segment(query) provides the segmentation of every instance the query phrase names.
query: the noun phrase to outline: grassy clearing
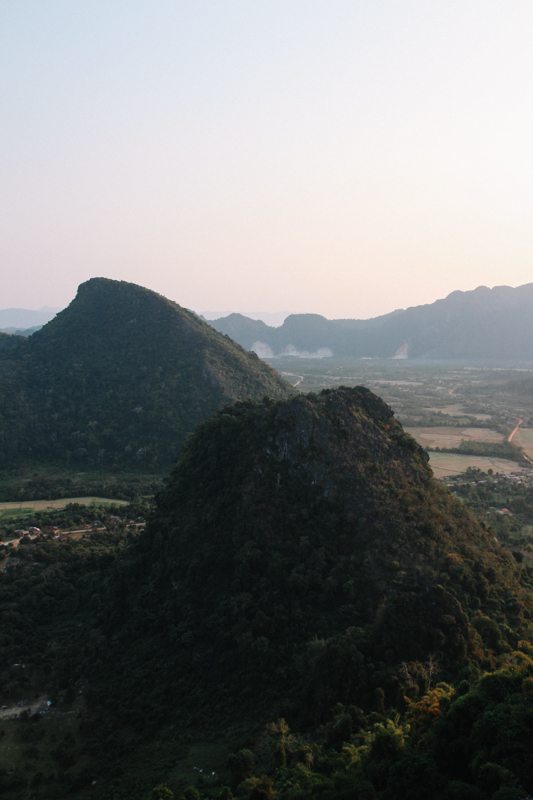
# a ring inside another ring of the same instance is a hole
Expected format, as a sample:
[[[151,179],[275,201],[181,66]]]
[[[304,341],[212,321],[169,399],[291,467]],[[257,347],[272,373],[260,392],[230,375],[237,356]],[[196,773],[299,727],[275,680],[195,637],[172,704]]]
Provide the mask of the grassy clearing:
[[[0,502],[0,516],[8,514],[12,516],[16,514],[21,516],[30,515],[32,511],[57,510],[63,509],[70,504],[77,504],[85,506],[122,505],[127,505],[127,501],[100,497],[71,497],[62,499],[48,500],[41,500],[19,501]]]
[[[480,456],[463,455],[451,453],[437,453],[433,452],[429,454],[430,456],[430,465],[436,477],[441,478],[462,473],[469,467],[474,467],[486,471],[491,468],[494,473],[503,473],[518,472],[522,470],[516,462],[505,459]]]
[[[504,437],[499,432],[489,428],[477,428],[445,426],[433,427],[414,426],[404,429],[412,436],[424,447],[454,448],[459,446],[462,441],[471,441],[487,443],[499,443],[504,441]]]

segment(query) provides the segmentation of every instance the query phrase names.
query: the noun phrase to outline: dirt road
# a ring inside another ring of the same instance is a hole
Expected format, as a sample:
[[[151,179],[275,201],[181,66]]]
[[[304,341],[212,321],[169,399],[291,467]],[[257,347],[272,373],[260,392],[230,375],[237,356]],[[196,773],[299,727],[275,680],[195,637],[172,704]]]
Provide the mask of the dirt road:
[[[514,437],[523,423],[523,419],[522,419],[518,417],[516,420],[516,425],[508,436],[507,439],[507,443],[511,443]]]

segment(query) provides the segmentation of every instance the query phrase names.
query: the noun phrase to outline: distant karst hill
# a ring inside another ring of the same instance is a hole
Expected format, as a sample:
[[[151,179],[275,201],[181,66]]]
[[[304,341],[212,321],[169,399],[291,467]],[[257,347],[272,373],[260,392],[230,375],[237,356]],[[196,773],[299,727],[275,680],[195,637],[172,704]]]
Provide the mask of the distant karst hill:
[[[331,321],[317,314],[290,315],[278,329],[236,314],[210,322],[216,329],[229,335],[245,347],[256,349],[259,354],[293,352],[315,353],[327,347],[335,356],[370,357],[403,357],[441,359],[533,359],[533,283],[516,288],[501,286],[491,289],[482,286],[472,291],[457,291],[431,304],[409,308],[367,320],[340,319]]]
[[[255,356],[215,331],[196,315],[148,289],[129,283],[95,277],[80,286],[74,302],[29,338],[0,334],[0,466],[32,462],[95,467],[164,469],[173,461],[189,432],[218,409],[239,399],[284,398],[291,394],[290,386]]]
[[[433,479],[426,453],[404,431],[384,402],[364,388],[342,388],[280,402],[240,403],[217,414],[192,436],[161,497],[155,514],[139,544],[137,562],[122,574],[108,619],[110,636],[115,643],[102,672],[123,708],[131,705],[125,694],[154,714],[156,708],[194,709],[196,715],[235,714],[267,705],[271,716],[277,712],[317,721],[339,702],[374,708],[377,690],[391,702],[398,700],[400,663],[437,660],[441,676],[457,675],[471,664],[488,668],[498,654],[514,647],[524,623],[526,597],[514,559],[447,490]],[[131,680],[125,686],[121,670],[127,670]]]

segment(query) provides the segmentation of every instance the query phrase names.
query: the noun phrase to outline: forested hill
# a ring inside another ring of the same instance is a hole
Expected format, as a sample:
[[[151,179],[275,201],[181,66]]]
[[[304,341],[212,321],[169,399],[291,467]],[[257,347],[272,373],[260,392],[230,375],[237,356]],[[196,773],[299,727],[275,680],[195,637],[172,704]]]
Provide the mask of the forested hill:
[[[255,348],[262,354],[270,351],[274,354],[293,352],[315,353],[325,347],[337,356],[370,357],[417,357],[441,359],[533,359],[533,283],[516,288],[502,286],[491,289],[482,286],[472,291],[457,291],[431,304],[413,307],[367,320],[344,319],[330,320],[316,314],[290,315],[281,327],[271,327],[262,322],[236,314],[216,320],[211,323],[217,330],[227,334],[247,348]]]
[[[141,537],[107,531],[72,543],[44,539],[20,545],[0,583],[1,641],[6,663],[2,705],[32,696],[52,698],[51,713],[2,724],[0,792],[7,799],[154,800],[158,798],[197,800],[247,800],[523,800],[533,792],[531,768],[533,660],[526,632],[531,610],[527,565],[518,561],[431,475],[426,454],[402,429],[389,408],[367,389],[339,389],[285,400],[238,403],[215,414],[190,437]]]
[[[164,469],[173,461],[189,432],[218,409],[240,398],[288,397],[292,389],[259,359],[214,330],[193,313],[155,293],[131,283],[95,278],[81,285],[73,302],[30,338],[0,335],[0,466],[29,461],[95,467]]]
[[[121,575],[113,610],[107,615],[114,644],[105,673],[120,706],[129,707],[131,696],[151,714],[169,706],[210,718],[214,715],[287,714],[308,724],[324,719],[337,702],[373,708],[377,691],[391,704],[401,695],[399,673],[401,662],[423,663],[434,657],[444,678],[466,672],[471,664],[489,668],[499,654],[515,646],[523,628],[526,601],[517,566],[510,554],[432,477],[426,453],[402,429],[389,408],[367,389],[340,389],[278,402],[241,403],[217,414],[193,435],[159,502],[156,514],[140,543],[137,566]],[[128,670],[129,680],[125,687],[121,670]]]

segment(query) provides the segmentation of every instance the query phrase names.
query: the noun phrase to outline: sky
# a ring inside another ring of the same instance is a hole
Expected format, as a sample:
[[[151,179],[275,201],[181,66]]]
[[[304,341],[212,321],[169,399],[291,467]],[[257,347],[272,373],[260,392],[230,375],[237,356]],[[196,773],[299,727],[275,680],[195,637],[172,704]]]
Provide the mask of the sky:
[[[221,0],[0,0],[0,307],[62,307],[74,297],[78,283],[99,275],[143,284],[192,309],[316,312],[331,317],[369,317],[483,285],[518,285],[533,281],[533,2],[521,0]]]

